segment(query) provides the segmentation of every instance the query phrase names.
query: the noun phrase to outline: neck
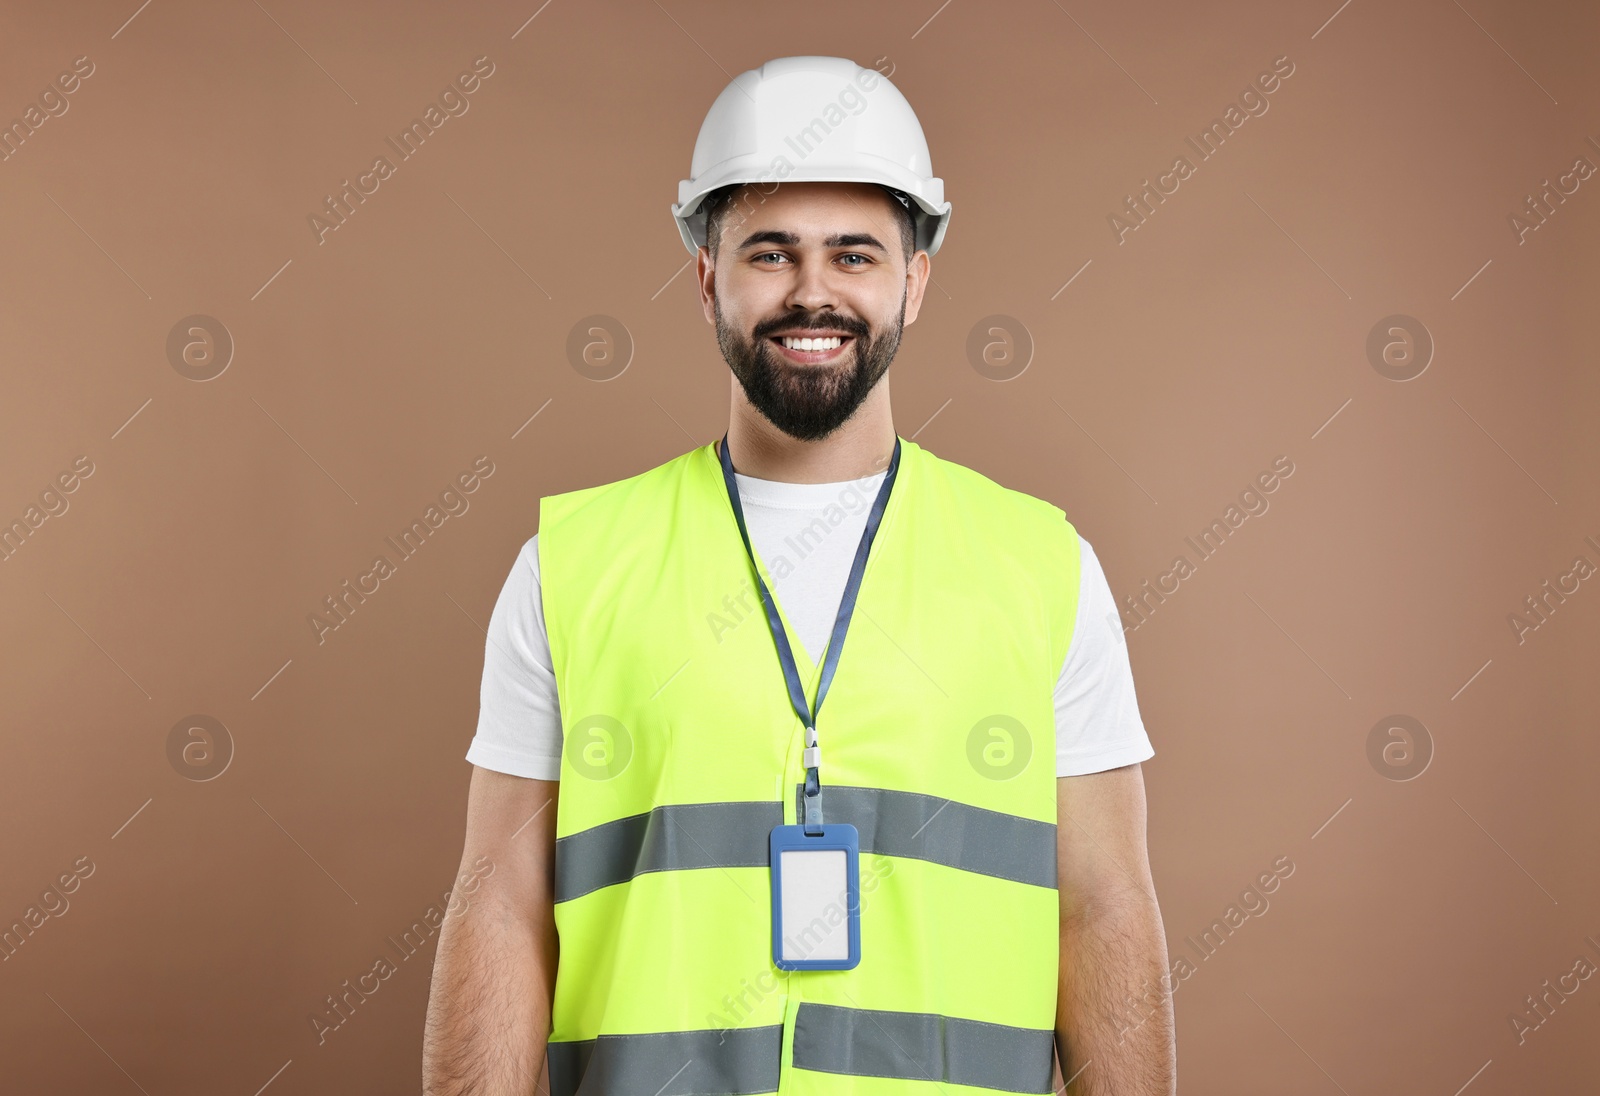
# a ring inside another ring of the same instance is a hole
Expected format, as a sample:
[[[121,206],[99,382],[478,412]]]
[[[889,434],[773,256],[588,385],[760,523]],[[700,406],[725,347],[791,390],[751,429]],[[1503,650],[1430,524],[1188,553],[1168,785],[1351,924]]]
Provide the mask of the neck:
[[[749,403],[735,379],[733,383],[733,402],[728,431],[728,442],[733,465],[739,474],[766,480],[797,483],[831,483],[857,479],[887,471],[897,438],[890,410],[888,380],[886,375],[848,421],[826,437],[811,442],[794,438],[777,429]]]

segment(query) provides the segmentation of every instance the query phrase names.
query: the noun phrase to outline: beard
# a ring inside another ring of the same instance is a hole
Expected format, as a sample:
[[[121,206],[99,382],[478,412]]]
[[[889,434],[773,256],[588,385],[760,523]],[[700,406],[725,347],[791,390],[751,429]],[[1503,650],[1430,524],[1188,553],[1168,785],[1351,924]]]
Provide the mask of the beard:
[[[893,326],[874,338],[864,322],[830,312],[811,317],[791,314],[759,324],[748,338],[725,322],[719,300],[713,300],[718,346],[751,404],[780,431],[798,440],[813,441],[828,436],[851,418],[889,368],[902,338],[907,297],[903,292],[900,309]],[[772,333],[789,328],[836,331],[853,339],[838,362],[824,365],[797,365],[785,360],[769,338]]]

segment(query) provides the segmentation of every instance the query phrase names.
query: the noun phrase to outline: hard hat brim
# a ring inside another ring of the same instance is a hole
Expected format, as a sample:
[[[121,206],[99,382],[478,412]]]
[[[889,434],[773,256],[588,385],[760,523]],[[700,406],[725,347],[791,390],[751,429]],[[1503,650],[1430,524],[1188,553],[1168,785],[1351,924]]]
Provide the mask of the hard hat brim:
[[[737,184],[780,186],[785,182],[830,182],[875,184],[899,190],[915,203],[916,247],[934,255],[943,241],[952,207],[943,197],[943,182],[939,177],[924,179],[889,161],[880,159],[869,167],[802,163],[780,180],[771,178],[770,163],[756,164],[753,157],[739,157],[726,161],[695,180],[679,181],[679,202],[670,206],[684,243],[692,255],[705,245],[705,218],[701,208],[705,198],[720,187]]]

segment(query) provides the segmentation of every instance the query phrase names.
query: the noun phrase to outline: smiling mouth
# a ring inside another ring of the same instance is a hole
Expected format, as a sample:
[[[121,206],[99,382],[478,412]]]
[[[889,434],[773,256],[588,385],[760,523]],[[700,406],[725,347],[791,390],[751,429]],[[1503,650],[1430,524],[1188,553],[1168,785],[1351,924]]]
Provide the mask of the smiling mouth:
[[[839,346],[805,350],[786,347],[782,336],[769,337],[768,341],[788,360],[800,364],[819,364],[835,360],[844,354],[850,347],[854,340],[853,336],[840,332],[830,337],[839,339]],[[813,343],[823,340],[812,339]]]

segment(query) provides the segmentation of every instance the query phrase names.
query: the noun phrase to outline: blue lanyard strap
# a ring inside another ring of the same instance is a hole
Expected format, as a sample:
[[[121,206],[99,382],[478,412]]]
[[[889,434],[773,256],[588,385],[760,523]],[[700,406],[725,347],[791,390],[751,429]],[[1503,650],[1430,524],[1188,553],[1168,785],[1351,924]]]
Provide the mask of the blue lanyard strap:
[[[726,435],[722,438],[719,453],[726,487],[743,543],[756,577],[792,705],[806,727],[806,777],[801,819],[807,834],[820,835],[822,823],[821,787],[818,772],[820,757],[815,727],[816,717],[833,678],[855,605],[870,548],[878,530],[897,474],[902,447],[898,435],[888,470],[867,519],[843,593],[822,668],[814,707],[808,706],[790,643],[773,599],[755,561],[741,505]]]

